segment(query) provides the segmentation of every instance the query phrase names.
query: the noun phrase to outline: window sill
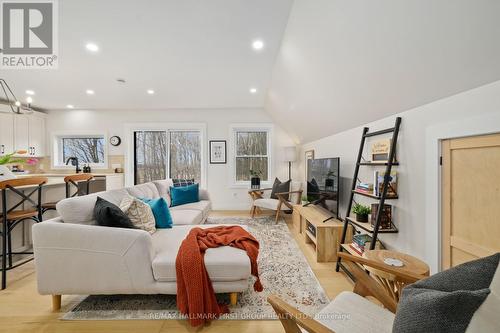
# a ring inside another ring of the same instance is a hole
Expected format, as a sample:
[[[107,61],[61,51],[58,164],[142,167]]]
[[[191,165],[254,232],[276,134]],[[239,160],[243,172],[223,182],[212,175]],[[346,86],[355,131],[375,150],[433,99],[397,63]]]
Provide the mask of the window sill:
[[[246,189],[250,190],[251,189],[251,185],[250,182],[246,182],[248,183],[232,183],[229,188],[232,189]],[[268,188],[272,187],[273,184],[271,182],[267,181],[265,182],[261,182],[261,188]]]

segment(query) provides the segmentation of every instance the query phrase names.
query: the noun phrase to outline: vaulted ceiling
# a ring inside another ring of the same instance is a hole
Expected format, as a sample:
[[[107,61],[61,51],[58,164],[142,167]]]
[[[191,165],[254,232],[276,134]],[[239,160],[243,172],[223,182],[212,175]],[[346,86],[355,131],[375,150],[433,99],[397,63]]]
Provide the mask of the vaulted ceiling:
[[[500,1],[492,0],[350,0],[295,0],[281,48],[273,73],[273,78],[268,94],[266,109],[298,142],[306,142],[336,133],[464,91],[495,81],[500,80]]]

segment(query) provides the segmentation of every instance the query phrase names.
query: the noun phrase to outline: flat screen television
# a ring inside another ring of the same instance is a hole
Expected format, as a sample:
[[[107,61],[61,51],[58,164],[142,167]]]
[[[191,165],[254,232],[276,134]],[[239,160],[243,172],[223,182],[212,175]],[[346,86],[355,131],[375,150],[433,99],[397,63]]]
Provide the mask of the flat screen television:
[[[339,202],[338,203],[339,195],[339,158],[323,158],[321,159],[314,159],[308,160],[307,177],[307,195],[308,201],[312,204],[319,205],[333,213],[336,218],[338,218]]]

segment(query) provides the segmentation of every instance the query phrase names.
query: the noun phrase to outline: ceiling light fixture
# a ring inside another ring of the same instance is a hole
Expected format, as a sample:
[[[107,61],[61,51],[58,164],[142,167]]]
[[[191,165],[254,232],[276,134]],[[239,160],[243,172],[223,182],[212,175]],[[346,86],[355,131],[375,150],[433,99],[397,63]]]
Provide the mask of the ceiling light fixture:
[[[151,95],[155,94],[155,91],[151,89],[147,90],[147,92],[150,96]]]
[[[24,92],[28,95],[35,95],[35,92],[32,90],[27,90]]]
[[[258,39],[252,42],[252,48],[255,50],[259,51],[263,49],[264,47],[264,42],[262,40]]]
[[[69,104],[65,106],[69,109],[73,109],[74,107],[74,105],[70,104]]]
[[[86,49],[91,52],[95,52],[94,53],[99,51],[99,48],[97,44],[93,43],[90,42],[85,45]]]
[[[257,93],[257,89],[252,87],[252,88],[249,89],[249,92],[252,94],[256,94]]]
[[[86,94],[90,95],[94,95],[95,94],[94,90],[88,89],[87,91],[86,89]]]

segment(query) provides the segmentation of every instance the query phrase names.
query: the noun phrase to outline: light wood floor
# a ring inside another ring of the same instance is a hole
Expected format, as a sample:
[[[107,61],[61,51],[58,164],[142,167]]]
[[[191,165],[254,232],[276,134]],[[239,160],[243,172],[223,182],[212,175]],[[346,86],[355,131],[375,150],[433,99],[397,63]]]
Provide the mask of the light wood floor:
[[[0,291],[0,333],[27,332],[48,333],[71,332],[139,332],[144,333],[155,332],[220,332],[228,333],[265,332],[283,332],[280,321],[214,321],[210,325],[200,328],[191,328],[185,321],[175,320],[82,321],[63,321],[58,319],[62,313],[53,313],[51,309],[51,296],[42,296],[37,293],[35,272],[33,262],[27,264],[9,272],[7,289]],[[313,254],[313,249],[302,241],[302,236],[295,234],[292,227],[292,233],[304,253],[314,272],[330,299],[334,298],[340,291],[352,290],[352,285],[343,273],[336,273],[334,263],[316,263]],[[236,211],[213,211],[211,216],[248,216],[248,212]],[[77,300],[77,296],[63,296],[61,312],[65,311]],[[291,217],[287,215],[287,224],[291,227]]]

